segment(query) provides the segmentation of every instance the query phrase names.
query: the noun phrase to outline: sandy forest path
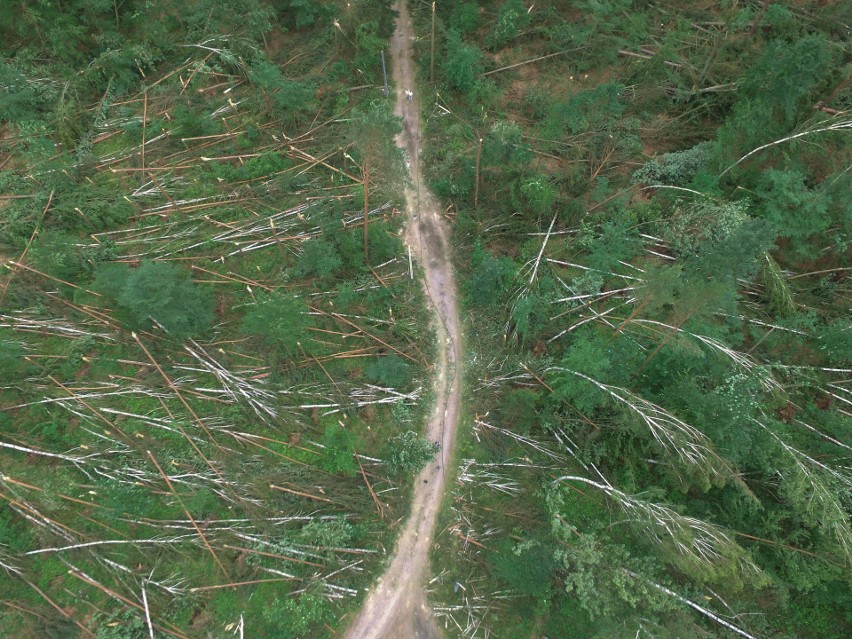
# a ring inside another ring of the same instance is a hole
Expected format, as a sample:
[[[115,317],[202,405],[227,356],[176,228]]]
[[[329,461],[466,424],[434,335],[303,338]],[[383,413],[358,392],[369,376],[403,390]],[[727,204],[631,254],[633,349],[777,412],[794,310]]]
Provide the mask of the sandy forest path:
[[[433,370],[435,404],[428,423],[426,437],[441,442],[440,454],[416,478],[411,512],[384,573],[370,593],[362,609],[345,634],[348,639],[436,639],[442,636],[431,611],[427,606],[424,587],[428,578],[429,556],[438,512],[445,488],[444,470],[453,448],[459,411],[461,384],[459,365],[461,352],[459,320],[454,279],[450,256],[449,230],[434,199],[424,187],[419,159],[421,134],[419,102],[416,91],[412,101],[407,99],[405,91],[416,87],[412,47],[414,36],[406,1],[398,0],[396,7],[399,15],[391,49],[392,69],[396,96],[395,113],[402,118],[403,130],[396,143],[405,150],[411,169],[412,187],[407,190],[408,211],[404,236],[423,270],[423,282],[433,316],[433,323],[437,339],[436,361]]]

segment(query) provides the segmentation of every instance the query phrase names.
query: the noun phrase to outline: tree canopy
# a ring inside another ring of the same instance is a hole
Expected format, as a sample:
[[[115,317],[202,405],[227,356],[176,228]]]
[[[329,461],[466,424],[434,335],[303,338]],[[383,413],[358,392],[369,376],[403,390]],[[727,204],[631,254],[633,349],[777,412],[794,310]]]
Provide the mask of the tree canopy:
[[[99,267],[95,274],[94,288],[109,296],[126,314],[132,324],[137,327],[147,327],[154,323],[159,325],[176,340],[198,335],[209,329],[213,323],[213,297],[207,289],[194,283],[188,270],[170,263],[147,261],[135,269],[125,265],[107,264]]]

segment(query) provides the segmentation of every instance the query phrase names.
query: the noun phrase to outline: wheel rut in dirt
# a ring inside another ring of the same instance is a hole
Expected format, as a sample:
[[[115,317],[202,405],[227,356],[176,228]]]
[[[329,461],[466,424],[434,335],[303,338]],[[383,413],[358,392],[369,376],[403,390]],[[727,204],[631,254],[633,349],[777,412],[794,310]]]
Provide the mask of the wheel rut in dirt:
[[[461,354],[460,329],[454,276],[450,256],[449,229],[441,214],[442,210],[424,185],[419,159],[421,136],[419,102],[416,95],[410,100],[406,99],[405,91],[414,87],[416,78],[412,53],[413,29],[405,0],[398,0],[395,7],[399,14],[391,48],[392,72],[395,85],[395,113],[403,118],[402,132],[396,142],[407,154],[411,169],[412,186],[406,190],[407,214],[404,237],[422,269],[422,280],[432,314],[437,346],[433,368],[435,403],[426,428],[426,437],[441,442],[440,455],[422,470],[415,481],[411,512],[384,573],[373,588],[345,635],[349,639],[439,639],[442,635],[426,602],[425,587],[429,574],[429,558],[437,516],[445,488],[444,470],[453,450],[460,403],[461,381],[459,366]]]

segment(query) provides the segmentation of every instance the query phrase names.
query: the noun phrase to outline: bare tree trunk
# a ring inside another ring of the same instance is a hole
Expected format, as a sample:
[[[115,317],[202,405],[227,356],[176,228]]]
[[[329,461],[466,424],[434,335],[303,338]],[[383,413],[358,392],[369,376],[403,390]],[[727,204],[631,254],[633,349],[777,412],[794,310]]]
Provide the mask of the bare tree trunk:
[[[430,82],[434,82],[434,71],[435,49],[435,19],[436,3],[432,1],[431,33],[431,43],[430,66]]]
[[[368,234],[369,230],[369,194],[370,172],[370,161],[368,157],[364,160],[362,171],[364,198],[363,223],[364,239],[364,254],[365,264],[369,265],[369,238]]]
[[[476,209],[478,206],[478,200],[480,177],[480,162],[483,139],[479,138],[477,151],[476,162],[475,190],[474,201],[474,208]]]
[[[147,111],[148,93],[146,88],[144,92],[143,103],[142,135],[141,150],[141,166],[142,170],[140,173],[140,178],[144,184],[145,179],[144,175],[145,163],[146,129],[147,117]]]

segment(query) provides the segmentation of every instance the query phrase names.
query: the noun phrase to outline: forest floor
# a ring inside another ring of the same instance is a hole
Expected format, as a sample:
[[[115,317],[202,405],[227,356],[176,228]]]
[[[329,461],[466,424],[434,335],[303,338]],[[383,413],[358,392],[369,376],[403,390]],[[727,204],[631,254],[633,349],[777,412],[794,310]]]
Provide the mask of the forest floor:
[[[436,518],[444,492],[446,462],[450,459],[454,443],[460,403],[461,381],[459,366],[461,352],[460,327],[456,298],[456,288],[450,256],[449,230],[441,215],[442,210],[423,184],[419,155],[421,137],[419,102],[416,95],[409,101],[404,92],[414,87],[416,79],[412,51],[413,29],[405,0],[396,3],[399,16],[392,42],[391,60],[396,96],[395,113],[402,118],[403,129],[396,143],[405,150],[411,169],[411,184],[406,193],[408,210],[404,236],[423,271],[423,281],[433,315],[437,346],[434,370],[434,407],[427,426],[426,437],[440,443],[440,451],[434,460],[422,470],[415,483],[411,512],[384,573],[368,597],[361,611],[345,635],[352,639],[407,638],[436,639],[442,635],[427,604],[424,588],[428,575],[429,554],[432,543]]]

